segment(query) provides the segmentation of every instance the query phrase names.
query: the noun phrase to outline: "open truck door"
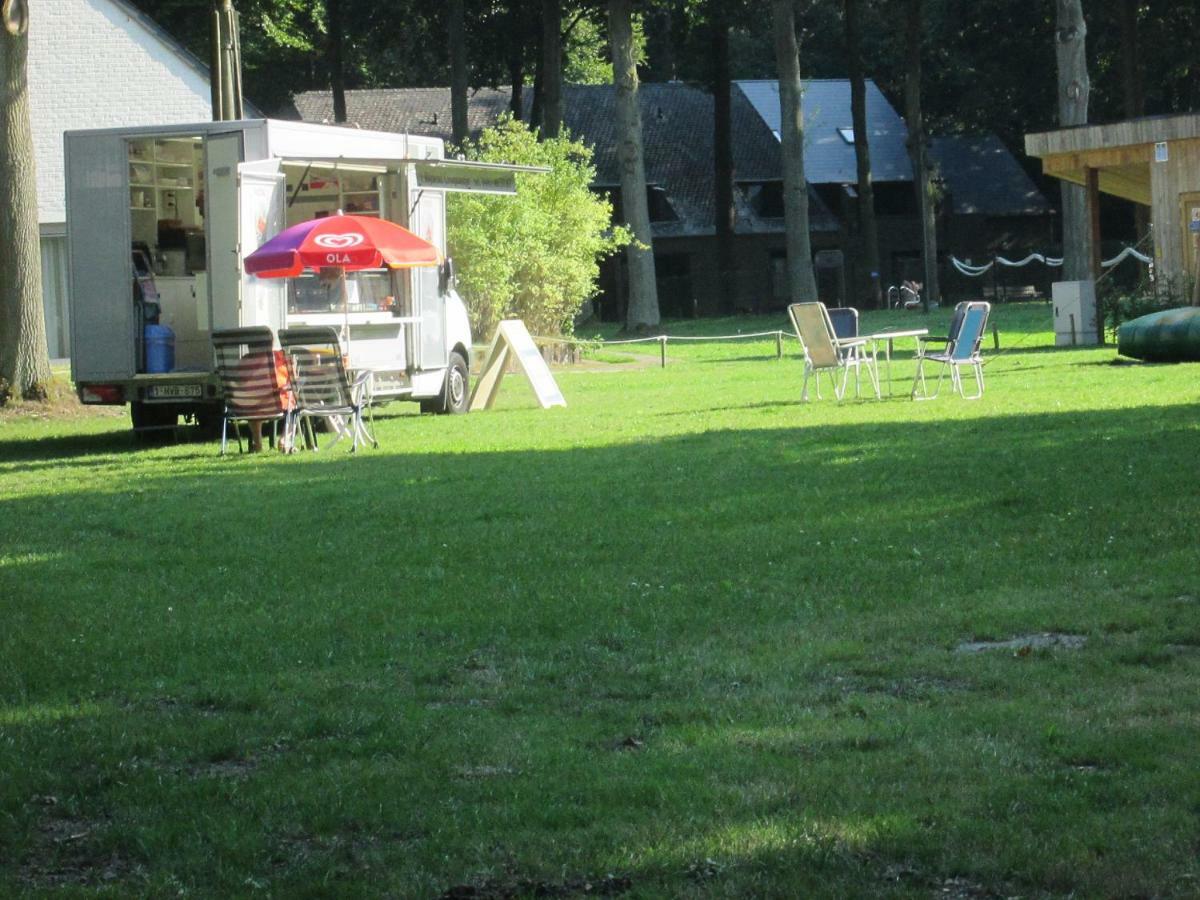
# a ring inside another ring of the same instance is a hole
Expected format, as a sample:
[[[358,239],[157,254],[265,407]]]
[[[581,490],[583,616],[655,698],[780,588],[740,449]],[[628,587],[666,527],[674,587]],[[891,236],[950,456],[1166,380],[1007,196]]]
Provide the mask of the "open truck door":
[[[238,220],[238,262],[242,300],[241,324],[247,326],[268,326],[277,332],[286,326],[287,279],[257,278],[245,273],[241,263],[246,257],[284,229],[286,182],[280,159],[268,159],[243,163],[238,166],[239,213]]]

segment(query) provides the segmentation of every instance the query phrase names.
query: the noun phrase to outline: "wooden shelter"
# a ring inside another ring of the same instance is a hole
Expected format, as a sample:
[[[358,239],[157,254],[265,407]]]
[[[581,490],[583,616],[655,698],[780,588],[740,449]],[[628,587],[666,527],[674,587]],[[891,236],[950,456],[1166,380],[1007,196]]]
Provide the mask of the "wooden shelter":
[[[1149,207],[1154,237],[1154,260],[1161,284],[1184,284],[1196,277],[1200,243],[1200,113],[1134,119],[1105,125],[1089,125],[1026,135],[1026,153],[1041,159],[1046,174],[1086,186],[1096,254],[1092,271],[1099,273],[1099,234],[1098,195],[1102,191]]]

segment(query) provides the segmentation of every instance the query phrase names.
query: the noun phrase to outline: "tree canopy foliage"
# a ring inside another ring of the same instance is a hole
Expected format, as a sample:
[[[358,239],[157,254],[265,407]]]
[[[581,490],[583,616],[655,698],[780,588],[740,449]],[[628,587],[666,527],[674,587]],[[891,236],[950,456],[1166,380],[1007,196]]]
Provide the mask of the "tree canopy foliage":
[[[588,188],[595,176],[590,149],[567,135],[539,142],[535,133],[522,123],[508,117],[465,147],[469,159],[550,167],[549,174],[523,176],[516,197],[491,197],[472,194],[451,194],[448,207],[449,250],[457,265],[460,290],[467,302],[473,334],[488,337],[502,318],[522,318],[535,335],[570,334],[581,306],[595,295],[599,262],[630,242],[626,230],[610,228],[612,209],[608,200]]]
[[[1011,146],[1019,146],[1024,132],[1055,127],[1053,4],[1006,0],[924,0],[924,109],[930,133],[994,131]],[[420,0],[344,0],[346,87],[449,85],[449,65],[444,6]],[[272,114],[296,91],[329,87],[325,0],[236,0],[241,15],[246,96]],[[1146,115],[1200,109],[1200,5],[1193,0],[1134,2]],[[536,5],[524,0],[465,0],[472,85],[509,84],[515,56],[525,84],[534,84],[541,37]],[[644,23],[643,80],[709,81],[711,63],[710,0],[644,0],[638,6]],[[1092,74],[1091,120],[1104,121],[1123,117],[1120,17],[1130,0],[1086,0],[1089,70]],[[863,58],[868,61],[867,72],[899,108],[902,104],[906,51],[902,26],[903,0],[862,3]],[[603,4],[593,0],[563,0],[567,81],[605,81],[611,78]],[[804,78],[846,77],[841,3],[795,0]],[[776,77],[770,18],[765,4],[747,4],[733,17],[731,39],[732,74],[734,78]],[[133,0],[202,59],[208,57],[207,3],[202,0]]]

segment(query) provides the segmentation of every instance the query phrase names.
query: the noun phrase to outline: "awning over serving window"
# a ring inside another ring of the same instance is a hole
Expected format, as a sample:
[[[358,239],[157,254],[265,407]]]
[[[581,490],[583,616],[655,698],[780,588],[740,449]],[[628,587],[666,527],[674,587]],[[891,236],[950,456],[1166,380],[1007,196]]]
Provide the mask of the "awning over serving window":
[[[511,165],[458,160],[353,158],[349,157],[312,157],[308,158],[284,158],[282,162],[293,165],[306,165],[315,168],[335,168],[380,173],[399,173],[410,170],[415,173],[416,189],[436,190],[451,192],[498,194],[510,195],[516,193],[516,175],[521,174],[543,174],[551,171],[545,167]]]

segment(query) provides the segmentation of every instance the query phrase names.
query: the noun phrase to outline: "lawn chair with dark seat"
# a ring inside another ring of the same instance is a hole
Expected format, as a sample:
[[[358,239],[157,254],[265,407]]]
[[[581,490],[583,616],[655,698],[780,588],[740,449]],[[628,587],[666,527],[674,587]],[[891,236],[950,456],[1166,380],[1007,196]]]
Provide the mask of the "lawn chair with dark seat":
[[[809,376],[816,382],[818,400],[821,398],[819,375],[822,371],[829,372],[837,400],[843,399],[847,385],[850,370],[854,369],[856,377],[856,396],[861,396],[861,369],[865,367],[876,398],[880,397],[878,376],[873,355],[866,352],[867,339],[859,337],[839,337],[831,318],[831,312],[820,302],[789,304],[788,314],[803,350],[805,358],[804,379],[801,396],[801,401],[808,401],[807,391]],[[857,332],[857,312],[849,309],[853,314],[854,328]],[[839,313],[843,326],[847,327],[847,317]],[[837,376],[839,371],[841,375],[840,385]]]
[[[941,380],[948,368],[950,372],[953,386],[961,398],[970,400],[979,399],[984,391],[984,380],[980,350],[990,311],[990,304],[983,301],[960,302],[956,307],[947,337],[930,336],[918,339],[917,370],[913,383],[912,398],[920,400],[933,399],[939,394]],[[928,393],[924,370],[925,361],[941,363],[938,380],[932,395]],[[963,366],[973,368],[978,391],[970,397],[964,393],[960,370]],[[933,353],[927,352],[929,343],[940,343],[944,345],[943,351]]]
[[[315,419],[325,419],[336,435],[330,446],[347,436],[351,439],[351,453],[355,452],[360,443],[369,443],[378,448],[378,443],[363,419],[364,408],[370,415],[371,371],[365,370],[352,380],[348,371],[337,330],[328,326],[284,328],[279,335],[281,345],[287,355],[295,382],[298,402],[297,422],[310,424]],[[310,444],[315,451],[318,447],[315,440]]]
[[[294,442],[296,397],[285,357],[276,347],[275,335],[268,326],[255,326],[214,331],[211,335],[218,377],[223,391],[221,454],[226,454],[229,425],[233,424],[239,452],[243,452],[238,424],[245,423],[250,427],[249,450],[261,450],[261,433],[263,424],[270,422],[272,426],[270,442],[275,447],[278,425],[284,425],[280,449],[290,449]]]

